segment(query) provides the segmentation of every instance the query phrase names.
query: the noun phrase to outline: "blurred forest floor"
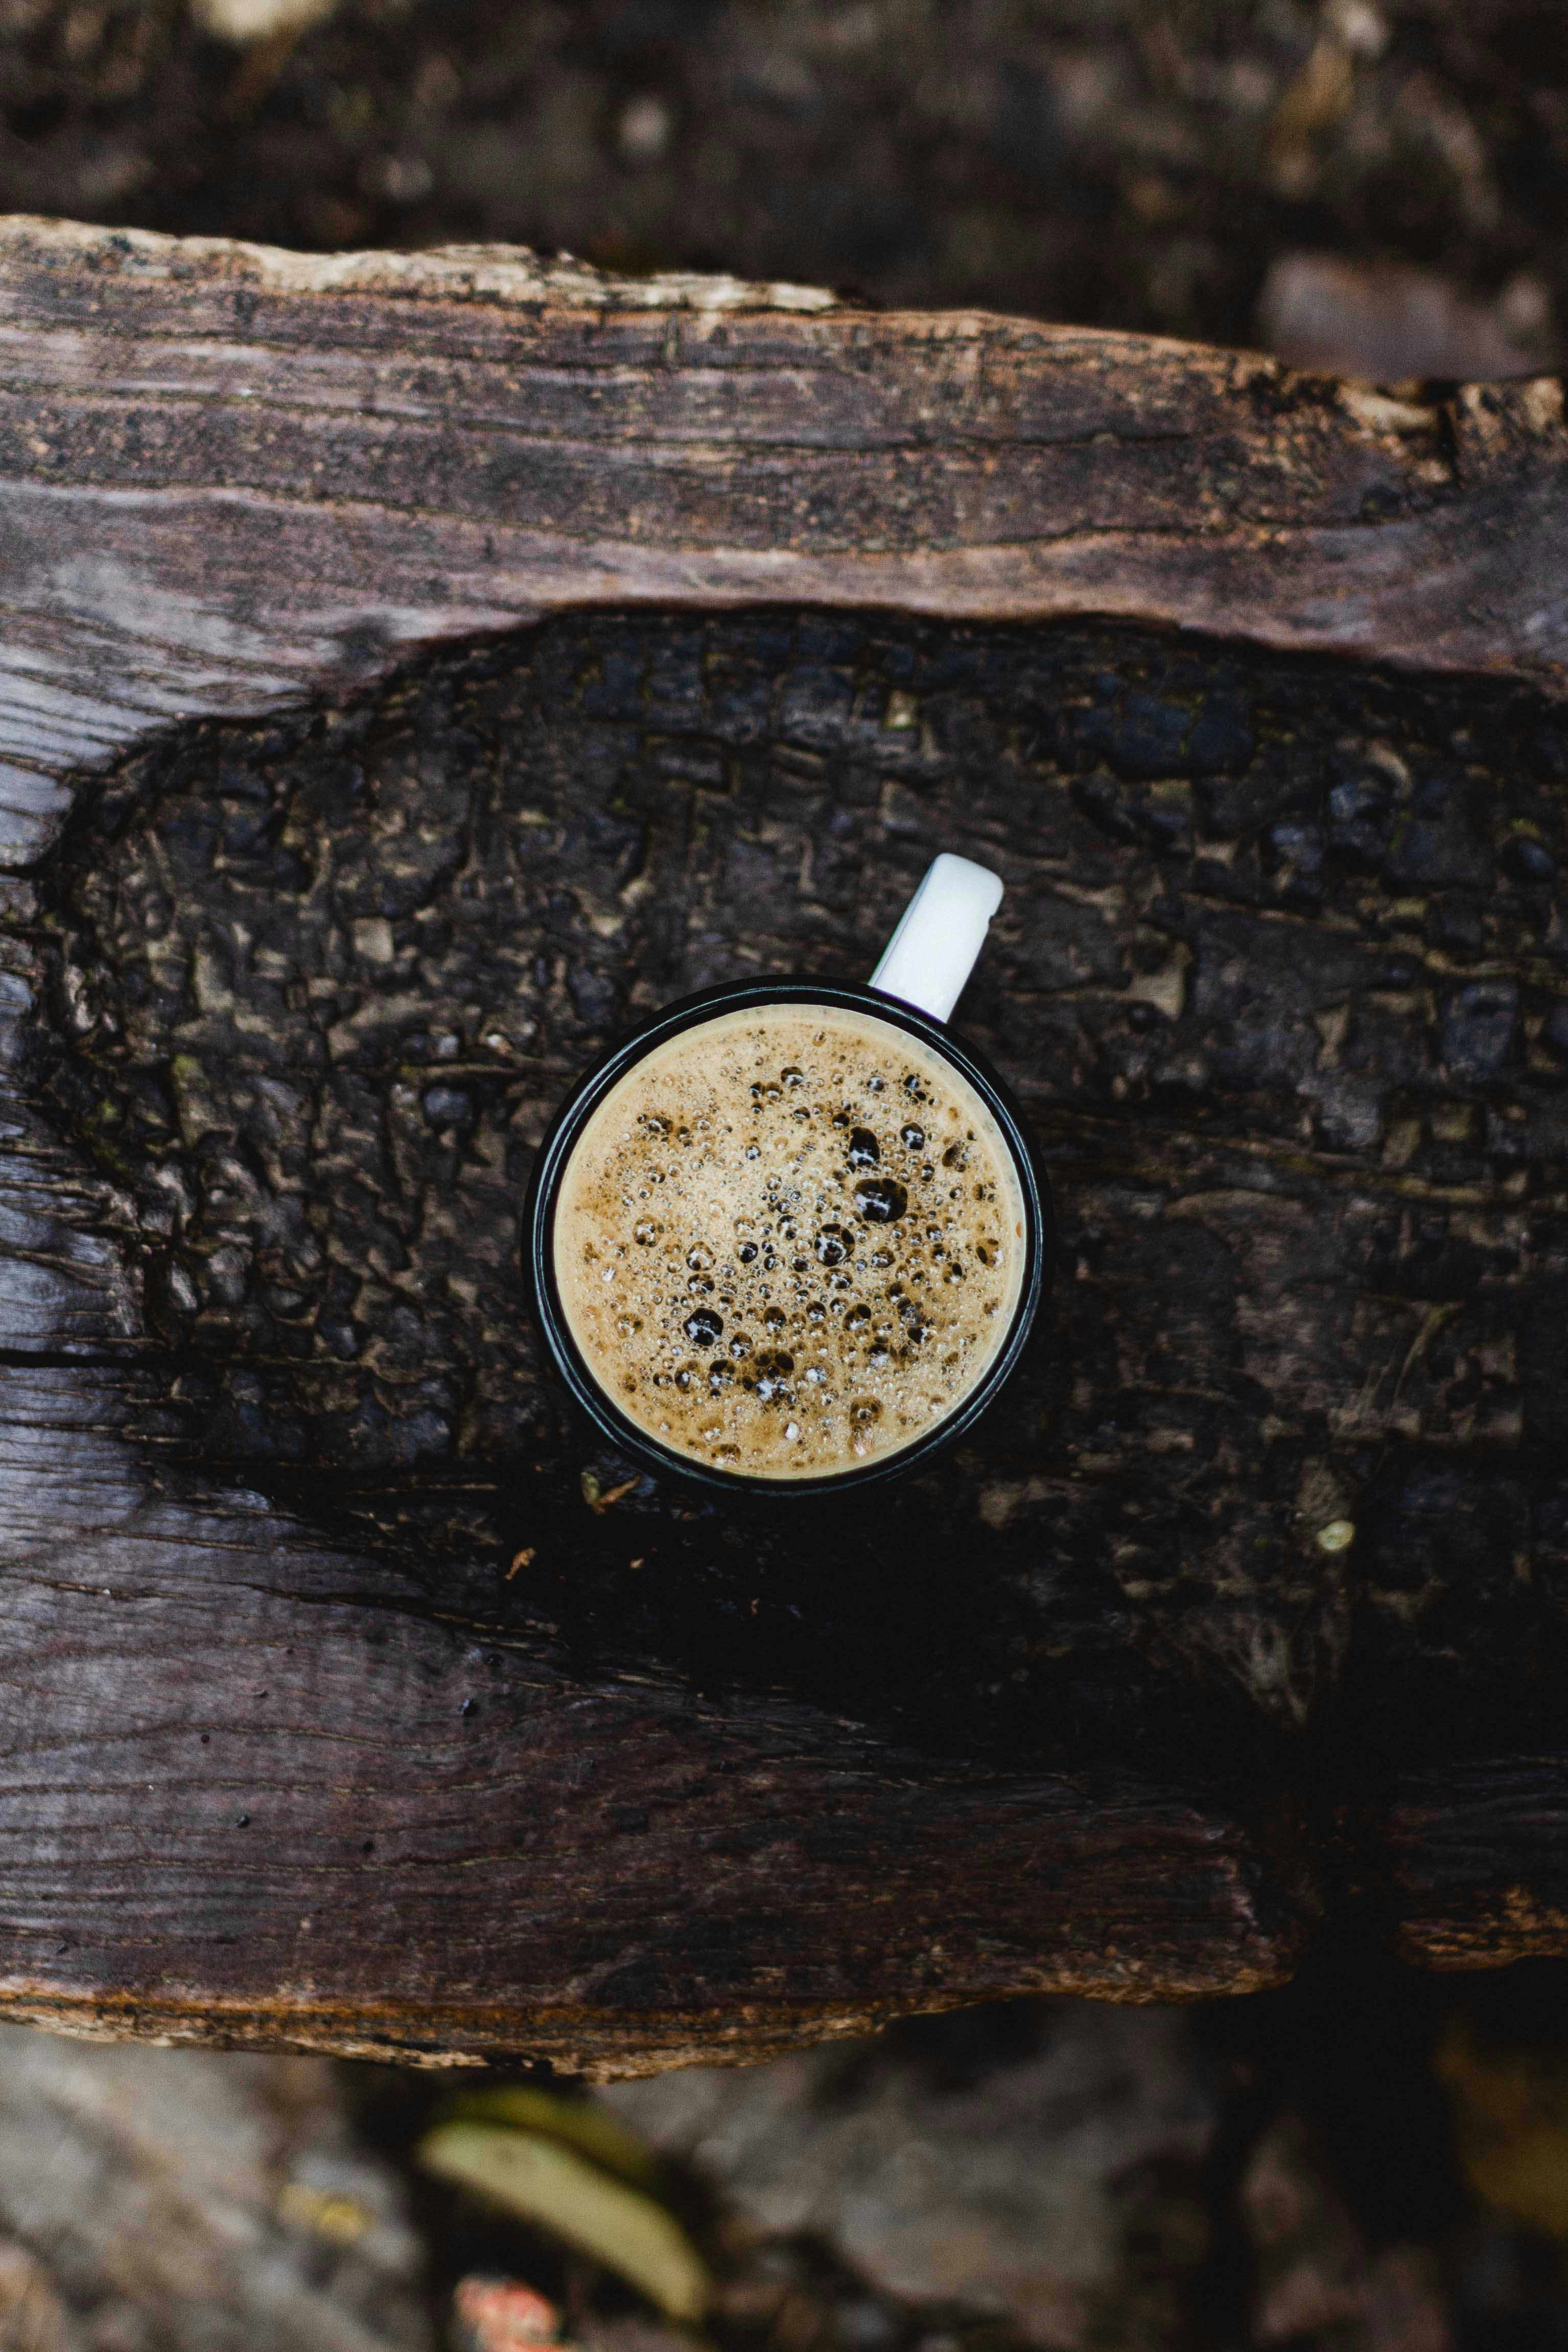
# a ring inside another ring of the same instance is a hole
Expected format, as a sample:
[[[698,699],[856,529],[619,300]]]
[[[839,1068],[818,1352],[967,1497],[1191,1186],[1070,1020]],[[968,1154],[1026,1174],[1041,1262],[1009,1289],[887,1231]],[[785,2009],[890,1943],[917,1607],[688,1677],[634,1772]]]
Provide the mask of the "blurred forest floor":
[[[1249,346],[1382,378],[1522,373],[1553,363],[1568,304],[1568,19],[1559,0],[348,0],[312,24],[321,0],[0,0],[0,207],[318,248],[505,239],[631,271],[682,266],[824,284],[884,305],[971,306]],[[247,45],[203,28],[279,20],[283,29]]]
[[[0,2026],[0,2352],[541,2352],[539,2294],[554,2305],[554,2352],[1549,2352],[1568,2343],[1568,1971],[1553,1964],[1450,1981],[1374,1964],[1320,1954],[1284,1992],[1179,2009],[1034,1999],[920,2020],[752,2069],[698,2069],[596,2090],[493,2070],[423,2073],[328,2060],[88,2044]],[[513,2210],[431,2169],[431,2147],[511,2102],[513,2131],[481,2124],[480,2140],[527,2145]],[[712,2286],[702,2324],[676,2326],[658,2307],[648,2215],[707,2266]]]

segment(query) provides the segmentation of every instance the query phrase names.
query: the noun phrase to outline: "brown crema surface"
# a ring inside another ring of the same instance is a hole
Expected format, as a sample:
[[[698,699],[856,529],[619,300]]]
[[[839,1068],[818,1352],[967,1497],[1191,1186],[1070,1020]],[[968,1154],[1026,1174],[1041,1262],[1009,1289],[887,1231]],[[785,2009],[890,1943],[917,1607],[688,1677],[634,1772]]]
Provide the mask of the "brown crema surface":
[[[1026,1210],[1012,1155],[988,1108],[955,1068],[894,1024],[823,1005],[726,1013],[651,1052],[621,1079],[589,1121],[562,1177],[554,1220],[555,1270],[567,1324],[589,1370],[635,1423],[675,1452],[740,1475],[773,1479],[831,1475],[908,1445],[945,1420],[982,1379],[1006,1339],[1024,1279]]]

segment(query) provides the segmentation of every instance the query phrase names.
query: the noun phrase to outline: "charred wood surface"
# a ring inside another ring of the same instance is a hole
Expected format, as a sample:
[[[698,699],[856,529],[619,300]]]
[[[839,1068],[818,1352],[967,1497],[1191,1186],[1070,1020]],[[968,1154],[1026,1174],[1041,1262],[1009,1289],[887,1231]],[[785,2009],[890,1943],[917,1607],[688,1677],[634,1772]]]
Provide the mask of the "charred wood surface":
[[[1415,1953],[1453,1965],[1563,1946],[1556,1821],[1568,1514],[1568,957],[1558,388],[1542,383],[1395,401],[1214,352],[990,320],[874,318],[800,292],[697,282],[637,289],[498,255],[316,261],[23,223],[0,240],[6,784],[0,1265],[6,1685],[1,1986],[18,2013],[103,2030],[459,2056],[523,2050],[601,2072],[780,2045],[915,2007],[1046,1985],[1155,1999],[1277,1980],[1324,1903],[1370,1885]],[[768,969],[862,976],[932,849],[956,844],[997,865],[1009,896],[962,1020],[1021,1091],[1052,1168],[1062,1226],[1053,1320],[998,1411],[954,1458],[870,1510],[722,1512],[601,1455],[538,1375],[516,1263],[517,1200],[548,1112],[585,1060],[674,993]]]

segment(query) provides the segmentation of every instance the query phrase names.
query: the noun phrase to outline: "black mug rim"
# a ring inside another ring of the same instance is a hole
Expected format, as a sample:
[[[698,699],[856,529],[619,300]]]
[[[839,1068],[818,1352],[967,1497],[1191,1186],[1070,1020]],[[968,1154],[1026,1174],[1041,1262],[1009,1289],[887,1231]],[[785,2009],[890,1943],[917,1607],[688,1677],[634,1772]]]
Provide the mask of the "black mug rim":
[[[970,1430],[1009,1377],[1030,1336],[1046,1292],[1053,1222],[1050,1189],[1035,1146],[1010,1089],[976,1048],[921,1009],[862,984],[784,976],[719,984],[673,1001],[592,1066],[570,1091],[539,1146],[524,1208],[523,1267],[535,1318],[548,1358],[575,1400],[617,1452],[659,1475],[671,1475],[726,1496],[819,1497],[908,1475]],[[554,1209],[562,1174],[585,1123],[613,1085],[650,1051],[716,1013],[758,1005],[802,1003],[858,1010],[905,1030],[955,1066],[987,1103],[1013,1156],[1024,1201],[1028,1265],[1008,1334],[979,1382],[937,1428],[892,1452],[853,1468],[809,1478],[775,1479],[719,1469],[662,1444],[623,1413],[585,1363],[567,1326],[554,1271]]]

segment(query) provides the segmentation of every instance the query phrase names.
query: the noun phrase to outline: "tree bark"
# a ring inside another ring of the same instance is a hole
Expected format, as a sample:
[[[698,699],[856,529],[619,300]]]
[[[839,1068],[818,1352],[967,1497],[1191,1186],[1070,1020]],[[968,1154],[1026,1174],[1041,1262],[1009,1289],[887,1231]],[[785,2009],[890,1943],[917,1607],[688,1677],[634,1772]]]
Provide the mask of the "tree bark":
[[[1561,400],[1554,382],[1393,399],[1240,355],[992,319],[870,315],[801,289],[612,279],[497,251],[322,260],[34,222],[0,235],[7,878],[0,977],[6,1094],[0,1265],[6,1671],[5,1998],[15,2013],[84,2030],[373,2052],[443,2062],[519,2051],[595,2073],[769,2050],[916,2008],[1047,1986],[1155,2000],[1279,1981],[1325,1906],[1367,1887],[1439,1965],[1563,1948],[1556,1850],[1568,1256]],[[1056,1310],[1002,1405],[952,1461],[868,1515],[718,1512],[604,1458],[538,1372],[515,1255],[529,1152],[577,1067],[657,1003],[709,980],[768,969],[862,974],[932,848],[988,856],[1009,898],[961,1017],[1024,1094],[1062,1213]]]

